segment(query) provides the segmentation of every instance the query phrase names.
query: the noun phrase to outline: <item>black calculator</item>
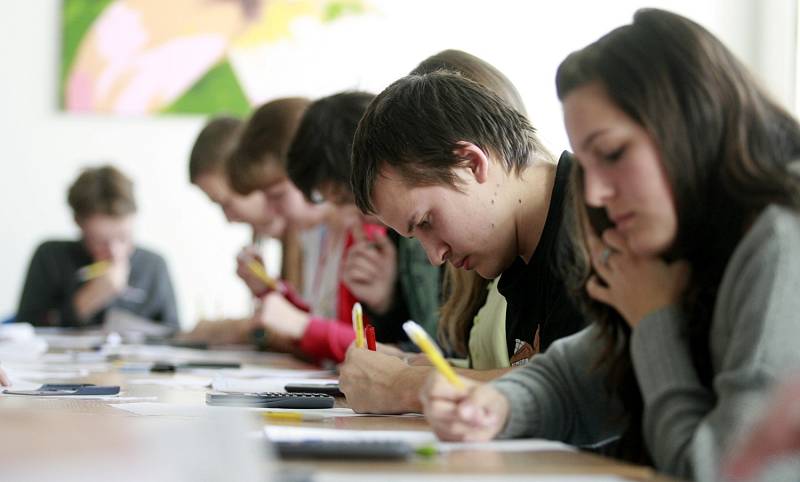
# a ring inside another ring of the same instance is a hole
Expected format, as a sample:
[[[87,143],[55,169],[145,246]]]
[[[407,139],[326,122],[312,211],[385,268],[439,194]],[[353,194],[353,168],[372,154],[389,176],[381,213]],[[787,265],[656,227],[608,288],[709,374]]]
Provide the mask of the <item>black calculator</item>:
[[[208,392],[206,396],[207,405],[224,406],[232,406],[266,408],[320,409],[334,407],[335,397],[319,393],[297,393],[275,392],[241,393]]]
[[[280,458],[287,459],[347,459],[354,460],[358,459],[387,460],[405,459],[413,453],[413,447],[405,441],[341,441],[319,440],[307,440],[305,441],[275,441],[271,443],[275,448]]]

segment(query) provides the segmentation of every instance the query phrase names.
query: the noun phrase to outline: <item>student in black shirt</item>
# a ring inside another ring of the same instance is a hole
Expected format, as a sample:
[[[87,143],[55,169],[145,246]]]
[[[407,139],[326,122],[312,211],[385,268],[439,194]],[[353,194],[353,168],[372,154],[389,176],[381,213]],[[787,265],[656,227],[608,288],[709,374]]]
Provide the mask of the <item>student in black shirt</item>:
[[[459,75],[444,71],[403,77],[378,95],[362,118],[354,140],[352,182],[356,202],[364,212],[372,213],[403,236],[419,238],[432,264],[452,263],[456,268],[474,270],[487,280],[501,275],[499,289],[508,300],[507,333],[513,333],[514,346],[508,346],[512,364],[524,363],[540,349],[545,350],[554,340],[583,328],[583,319],[567,297],[564,284],[554,268],[554,259],[562,240],[557,235],[562,218],[566,180],[570,166],[570,156],[565,153],[557,164],[539,141],[527,119],[486,88]]]
[[[498,291],[507,299],[506,318],[506,328],[508,347],[512,365],[522,364],[534,354],[544,350],[555,340],[570,335],[582,327],[583,323],[569,300],[561,275],[556,268],[555,260],[565,240],[559,236],[564,212],[569,176],[573,161],[569,153],[563,152],[558,162],[551,190],[550,200],[543,227],[534,251],[529,260],[519,257],[503,272],[498,284]]]

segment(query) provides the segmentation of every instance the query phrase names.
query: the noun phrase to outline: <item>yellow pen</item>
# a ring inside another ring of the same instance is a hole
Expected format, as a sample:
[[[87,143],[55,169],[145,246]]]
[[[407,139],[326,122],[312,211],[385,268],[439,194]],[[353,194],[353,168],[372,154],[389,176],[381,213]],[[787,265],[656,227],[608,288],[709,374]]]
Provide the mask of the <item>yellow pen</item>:
[[[423,352],[442,375],[446,377],[451,384],[458,388],[464,388],[463,383],[446,360],[437,346],[423,328],[413,321],[409,320],[403,324],[403,329],[412,341]]]
[[[269,288],[273,290],[277,290],[277,285],[276,281],[269,276],[266,272],[265,268],[261,263],[256,260],[250,260],[247,265],[251,272],[256,276]]]
[[[270,411],[262,413],[262,416],[265,421],[272,422],[291,422],[314,421],[323,421],[326,417],[321,414],[308,414],[299,412],[285,411]]]
[[[362,307],[360,303],[356,302],[353,306],[352,313],[352,318],[353,328],[355,332],[355,344],[357,348],[365,348],[365,340],[363,318],[363,311]]]
[[[88,281],[103,275],[106,272],[110,265],[109,261],[105,260],[102,260],[80,268],[77,273],[78,273],[78,278],[82,281]]]

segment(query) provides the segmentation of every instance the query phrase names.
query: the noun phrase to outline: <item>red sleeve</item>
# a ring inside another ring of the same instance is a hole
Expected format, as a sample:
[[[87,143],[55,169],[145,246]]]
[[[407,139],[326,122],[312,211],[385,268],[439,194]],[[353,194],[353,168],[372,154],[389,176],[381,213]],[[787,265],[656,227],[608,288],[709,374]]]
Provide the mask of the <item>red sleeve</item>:
[[[351,324],[346,324],[338,320],[325,319],[320,317],[312,317],[299,343],[299,347],[302,351],[316,360],[330,359],[338,363],[343,362],[347,348],[353,342],[355,335]]]

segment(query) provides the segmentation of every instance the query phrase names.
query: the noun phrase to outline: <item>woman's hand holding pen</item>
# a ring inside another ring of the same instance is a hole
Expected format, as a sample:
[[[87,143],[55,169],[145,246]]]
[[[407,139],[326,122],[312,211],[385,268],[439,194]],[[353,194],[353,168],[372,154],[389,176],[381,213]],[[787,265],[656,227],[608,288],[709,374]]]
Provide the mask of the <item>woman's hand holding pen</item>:
[[[655,311],[678,303],[687,286],[690,275],[689,265],[684,261],[666,262],[659,258],[638,256],[631,252],[624,238],[614,230],[608,229],[603,232],[602,241],[589,232],[589,245],[593,268],[597,274],[590,278],[586,286],[589,296],[616,309],[633,329],[645,316]]]
[[[437,372],[433,372],[428,378],[420,394],[424,414],[438,437],[446,441],[485,441],[493,439],[505,426],[510,410],[508,400],[492,386],[461,378],[465,388],[458,388]]]

